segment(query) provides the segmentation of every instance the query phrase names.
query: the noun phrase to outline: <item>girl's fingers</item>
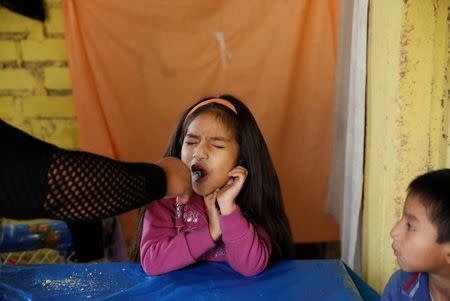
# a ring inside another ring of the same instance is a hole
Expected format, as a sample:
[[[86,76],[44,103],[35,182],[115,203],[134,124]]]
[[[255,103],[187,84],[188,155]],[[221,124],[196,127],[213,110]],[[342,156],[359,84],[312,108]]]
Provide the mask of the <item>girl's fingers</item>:
[[[231,188],[236,185],[241,185],[244,183],[247,176],[248,172],[246,169],[241,166],[238,166],[234,168],[227,174],[231,177],[230,178],[225,185],[221,188],[222,192]]]

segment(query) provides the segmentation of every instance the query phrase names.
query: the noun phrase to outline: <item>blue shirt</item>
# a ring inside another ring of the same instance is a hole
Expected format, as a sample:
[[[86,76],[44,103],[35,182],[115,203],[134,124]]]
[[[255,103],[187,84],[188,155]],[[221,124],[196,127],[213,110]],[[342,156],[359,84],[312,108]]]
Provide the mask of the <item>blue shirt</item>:
[[[384,289],[381,301],[405,301],[414,300],[427,301],[431,301],[428,284],[428,273],[419,272],[413,273],[408,273],[401,270],[397,270],[391,277],[389,281]]]

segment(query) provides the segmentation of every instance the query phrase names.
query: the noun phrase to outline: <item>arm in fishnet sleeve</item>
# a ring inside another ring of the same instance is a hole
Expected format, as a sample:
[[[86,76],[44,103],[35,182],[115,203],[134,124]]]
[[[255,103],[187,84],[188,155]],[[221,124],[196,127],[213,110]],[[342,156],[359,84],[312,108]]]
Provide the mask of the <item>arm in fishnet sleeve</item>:
[[[166,181],[164,171],[157,165],[142,163],[127,163],[117,161],[89,153],[76,151],[57,151],[54,155],[48,173],[48,189],[43,207],[46,212],[54,218],[66,220],[79,220],[103,218],[121,213],[146,205],[151,201],[163,197],[166,191]]]
[[[2,143],[0,147],[0,216],[18,219],[40,218],[47,217],[68,220],[87,220],[115,215],[144,205],[154,199],[159,199],[165,194],[167,187],[164,171],[159,167],[153,164],[120,162],[86,152],[64,150],[35,138],[20,130],[0,120],[0,136]]]

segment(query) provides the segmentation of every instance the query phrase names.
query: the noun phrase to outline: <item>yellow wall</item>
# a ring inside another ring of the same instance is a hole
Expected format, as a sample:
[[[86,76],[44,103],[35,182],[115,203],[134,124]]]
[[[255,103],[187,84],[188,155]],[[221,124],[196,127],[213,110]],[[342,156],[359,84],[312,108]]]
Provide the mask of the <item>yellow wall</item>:
[[[59,0],[46,0],[47,19],[45,23],[39,22],[11,12],[0,6],[0,118],[28,132],[37,137],[66,148],[78,148],[78,142],[75,115],[65,45],[61,4]]]
[[[448,55],[447,60],[447,99],[450,103],[450,55]],[[448,122],[447,139],[447,146],[448,144],[447,153],[447,160],[446,167],[450,168],[450,121]],[[450,18],[447,18],[448,24],[448,32],[447,41],[448,53],[450,53]],[[450,104],[449,107],[449,111],[448,116],[450,116]],[[449,12],[450,10],[450,0],[449,1]],[[450,11],[449,14],[450,16]]]
[[[397,268],[391,248],[390,229],[401,215],[407,185],[416,176],[430,169],[445,167],[448,144],[447,137],[448,95],[447,90],[448,38],[447,17],[448,1],[438,0],[406,0],[402,1],[377,0],[370,1],[369,18],[367,96],[367,116],[364,190],[363,241],[363,272],[370,285],[381,291],[393,271]]]

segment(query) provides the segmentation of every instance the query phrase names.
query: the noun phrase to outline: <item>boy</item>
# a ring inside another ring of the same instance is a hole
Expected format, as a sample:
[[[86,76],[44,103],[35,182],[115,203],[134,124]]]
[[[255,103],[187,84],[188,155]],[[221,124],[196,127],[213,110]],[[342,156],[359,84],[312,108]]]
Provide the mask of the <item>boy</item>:
[[[421,175],[411,182],[408,188],[408,194],[404,206],[402,217],[390,232],[393,242],[392,247],[398,263],[401,269],[392,275],[385,289],[381,300],[408,300],[437,301],[450,300],[450,169],[443,169]]]

